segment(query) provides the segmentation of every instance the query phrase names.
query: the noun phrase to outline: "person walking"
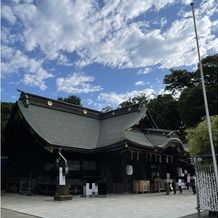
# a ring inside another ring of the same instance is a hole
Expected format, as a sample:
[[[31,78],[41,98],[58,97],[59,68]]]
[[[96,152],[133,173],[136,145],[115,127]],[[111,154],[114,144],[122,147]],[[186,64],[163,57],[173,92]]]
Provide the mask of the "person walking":
[[[176,181],[174,177],[172,183],[172,187],[173,189],[175,195],[176,193]]]
[[[182,193],[182,183],[183,185],[182,179],[178,179],[178,188],[180,192],[181,195]]]
[[[190,184],[192,188],[193,194],[194,196],[196,193],[196,181],[194,176],[193,176],[190,181]]]

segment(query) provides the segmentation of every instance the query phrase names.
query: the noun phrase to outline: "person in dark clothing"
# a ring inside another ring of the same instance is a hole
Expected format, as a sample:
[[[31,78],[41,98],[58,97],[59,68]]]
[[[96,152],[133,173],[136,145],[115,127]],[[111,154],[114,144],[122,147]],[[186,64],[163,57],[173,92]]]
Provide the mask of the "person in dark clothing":
[[[176,181],[174,177],[172,183],[172,187],[173,189],[175,195],[176,193]]]
[[[193,194],[194,196],[196,193],[196,189],[195,185],[196,187],[195,177],[192,177],[190,181],[190,184],[192,188]]]

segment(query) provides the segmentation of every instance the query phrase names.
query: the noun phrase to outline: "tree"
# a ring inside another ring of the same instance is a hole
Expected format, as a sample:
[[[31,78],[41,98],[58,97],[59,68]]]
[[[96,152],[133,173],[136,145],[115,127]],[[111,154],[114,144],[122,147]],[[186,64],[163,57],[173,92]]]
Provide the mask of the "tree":
[[[164,83],[167,84],[165,90],[169,90],[173,92],[177,91],[181,91],[181,94],[179,98],[179,110],[181,119],[183,123],[186,127],[193,127],[197,125],[205,114],[203,94],[201,86],[201,80],[199,66],[196,71],[192,72],[188,72],[187,70],[170,70],[172,75],[166,75],[164,78]],[[217,90],[218,86],[217,82],[218,66],[218,54],[215,55],[206,57],[207,58],[202,59],[202,64],[204,75],[206,91],[210,115],[217,115]]]
[[[218,54],[212,56],[208,56],[203,59],[202,60],[202,65],[204,77],[205,84],[208,85],[218,84],[217,82],[218,66]],[[197,77],[201,78],[200,77],[200,72],[199,65],[198,63],[198,68],[196,72]]]
[[[110,106],[107,106],[105,107],[100,111],[104,113],[107,112],[112,111],[114,109]]]
[[[119,104],[118,108],[121,108],[126,107],[132,105],[133,105],[133,103],[131,99],[128,100],[123,102]]]
[[[1,103],[1,140],[2,142],[4,138],[4,134],[3,132],[7,124],[10,117],[15,104],[16,103],[2,102]]]
[[[129,101],[122,102],[119,106],[119,108],[125,107],[136,103],[147,104],[150,114],[156,123],[159,128],[166,129],[178,130],[181,126],[180,115],[178,109],[178,101],[173,98],[172,95],[168,94],[163,95],[159,95],[148,103],[148,101],[145,95],[141,94],[128,100]]]
[[[1,130],[3,131],[10,117],[12,111],[15,104],[16,103],[6,102],[1,102]]]
[[[196,86],[198,87],[189,88],[184,90],[181,95],[179,99],[179,110],[181,118],[183,122],[186,127],[193,127],[197,125],[205,115],[205,108],[204,103],[203,94],[201,86]],[[218,105],[217,96],[217,85],[212,85],[210,86],[206,86],[206,89],[208,104],[210,115],[216,115],[217,113],[217,103]]]
[[[80,97],[74,96],[76,95],[70,95],[72,96],[68,96],[67,98],[58,97],[57,100],[60,101],[66,102],[72,104],[80,106],[82,106]]]
[[[175,92],[176,91],[182,91],[183,89],[193,87],[197,81],[195,73],[188,72],[187,70],[176,70],[170,69],[171,74],[169,75],[165,75],[163,82],[165,84],[167,84],[165,88],[165,90],[168,90],[173,92],[174,94]]]
[[[147,104],[148,100],[147,99],[147,95],[146,97],[145,93],[142,93],[137,96],[132,98],[128,98],[130,99],[126,101],[119,104],[118,108],[121,108],[129,106],[135,104]]]
[[[151,100],[148,104],[148,109],[152,117],[159,128],[163,129],[167,129],[176,130],[180,129],[181,125],[180,115],[178,109],[178,101],[173,98],[172,95],[168,94],[164,94],[166,95],[159,95],[155,98]]]
[[[189,72],[186,70],[176,70],[170,69],[171,74],[169,75],[165,75],[163,82],[165,84],[166,84],[165,90],[169,90],[173,92],[173,94],[176,90],[181,91],[187,88],[195,87],[196,86],[201,85],[201,77],[200,72],[199,65],[198,63],[198,68],[197,70],[193,72]],[[217,84],[218,64],[218,54],[214,54],[216,55],[208,56],[202,59],[202,65],[204,76],[205,84],[208,85]]]
[[[188,142],[190,146],[189,151],[189,153],[193,156],[205,154],[209,154],[211,153],[211,149],[208,130],[207,121],[206,119],[205,119],[199,123],[196,128],[190,128],[186,130]],[[218,122],[218,115],[216,115],[210,117],[211,122],[211,126],[213,138],[214,145],[215,147],[215,151],[218,147],[218,128],[217,130]]]

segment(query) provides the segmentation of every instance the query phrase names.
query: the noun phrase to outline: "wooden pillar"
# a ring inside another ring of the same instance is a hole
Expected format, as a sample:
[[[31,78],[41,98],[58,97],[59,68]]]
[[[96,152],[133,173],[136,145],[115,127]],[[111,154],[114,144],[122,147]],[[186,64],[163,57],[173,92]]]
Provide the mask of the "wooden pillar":
[[[145,164],[145,158],[141,155],[137,161],[138,169],[139,169],[138,172],[139,175],[137,175],[141,178],[138,178],[142,180],[146,179]]]
[[[123,190],[125,193],[129,193],[130,192],[129,188],[129,184],[128,177],[126,173],[126,166],[128,165],[128,161],[127,158],[128,152],[124,152],[126,153],[121,154],[121,175],[123,186],[124,187]]]

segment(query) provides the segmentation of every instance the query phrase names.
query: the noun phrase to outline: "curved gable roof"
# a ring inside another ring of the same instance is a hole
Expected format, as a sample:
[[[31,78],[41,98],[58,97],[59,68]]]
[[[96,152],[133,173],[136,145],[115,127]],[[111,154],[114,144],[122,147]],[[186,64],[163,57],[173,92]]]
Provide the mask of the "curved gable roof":
[[[45,107],[40,107],[35,105],[31,105],[27,108],[22,104],[24,103],[18,100],[18,105],[26,121],[35,133],[39,135],[42,138],[48,143],[54,146],[60,146],[78,149],[94,149],[96,146],[98,133],[99,129],[99,125],[100,121],[96,119],[69,113],[57,110],[50,109]]]
[[[102,148],[122,142],[126,139],[124,132],[127,129],[138,123],[144,116],[148,108],[137,105],[132,105],[132,106],[104,113],[74,105],[65,103],[34,95],[22,92],[20,98],[17,103],[20,110],[25,120],[33,131],[48,144],[59,147],[66,147],[70,149],[84,149],[89,150]]]
[[[151,129],[145,128],[145,126],[153,126],[153,124],[149,125],[147,121],[151,122],[148,115],[147,107],[138,104],[104,113],[78,106],[57,101],[23,92],[22,91],[20,99],[16,102],[23,117],[33,132],[46,142],[47,146],[60,147],[76,150],[87,150],[92,151],[98,149],[102,149],[121,144],[125,142],[129,142],[142,148],[151,149],[165,149],[173,143],[182,144],[181,140],[171,136],[169,130]]]
[[[101,120],[100,127],[99,135],[98,139],[97,148],[103,147],[104,146],[108,146],[117,142],[123,141],[127,139],[125,132],[125,130],[132,127],[138,123],[142,119],[143,119],[145,112],[146,114],[147,108],[145,107],[141,107],[138,105],[134,105],[136,106],[125,108],[123,108],[123,114],[113,117],[109,119]],[[128,111],[129,109],[131,107],[132,111]],[[117,113],[115,112],[110,112],[113,113]]]

